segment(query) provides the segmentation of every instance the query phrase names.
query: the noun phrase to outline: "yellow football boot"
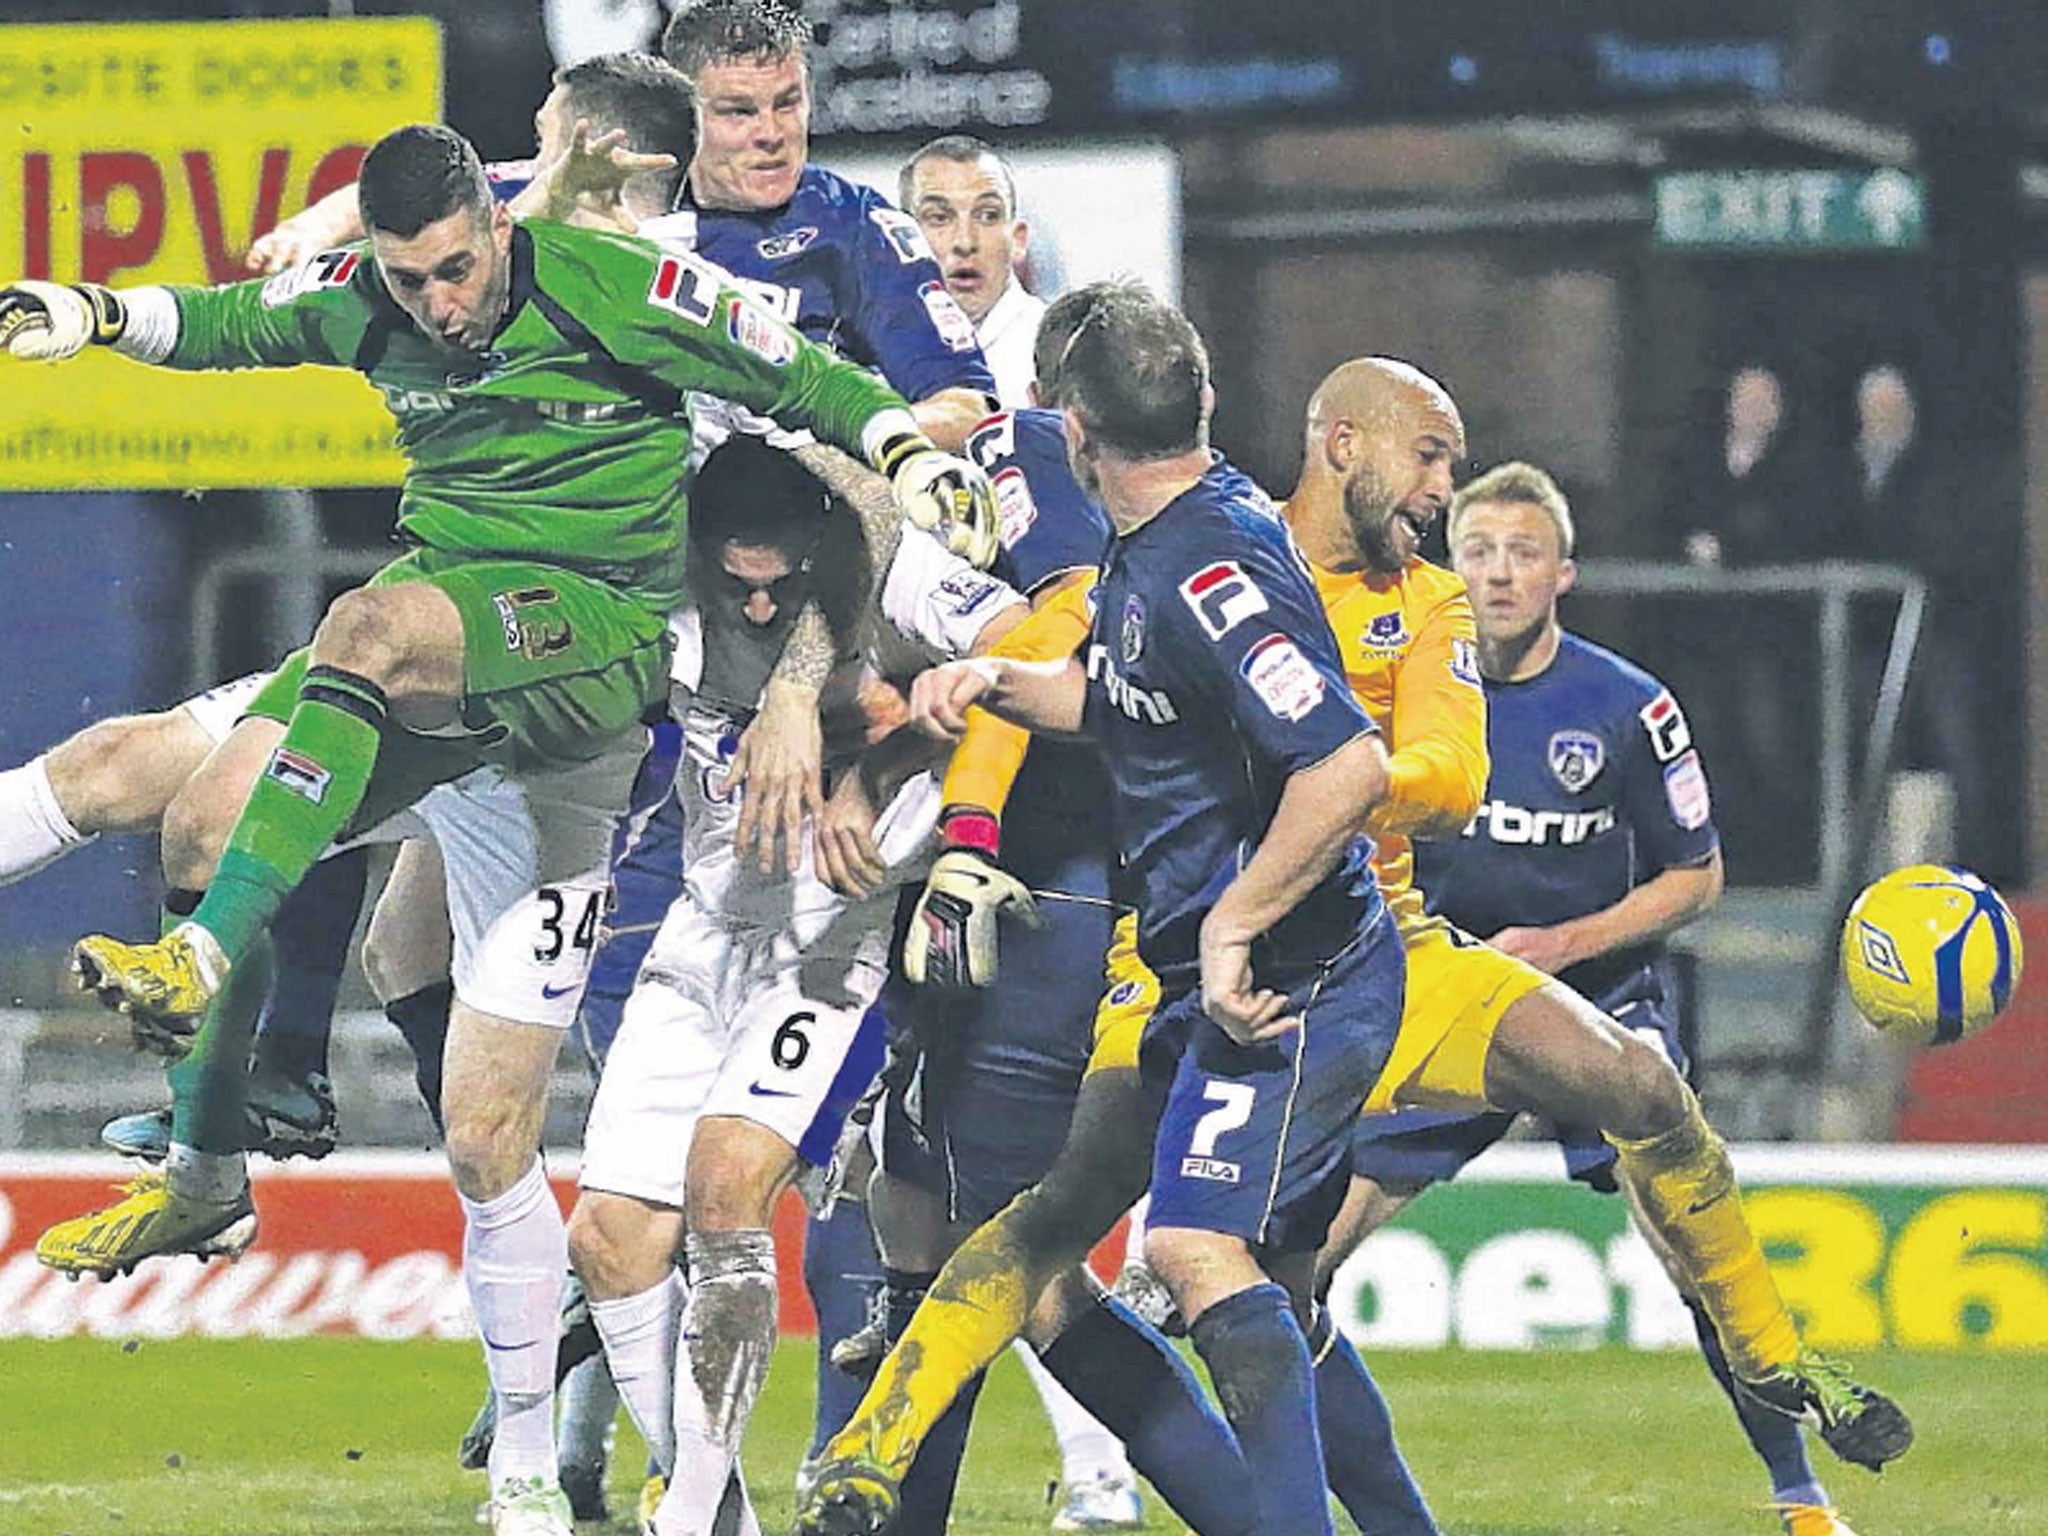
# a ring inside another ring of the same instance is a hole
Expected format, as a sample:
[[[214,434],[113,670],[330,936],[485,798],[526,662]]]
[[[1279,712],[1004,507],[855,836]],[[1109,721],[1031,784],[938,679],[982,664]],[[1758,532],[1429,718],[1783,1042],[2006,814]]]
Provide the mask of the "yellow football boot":
[[[1782,1504],[1775,1507],[1783,1525],[1785,1536],[1857,1536],[1853,1530],[1832,1507],[1807,1504]]]
[[[73,945],[71,965],[80,990],[96,993],[106,1006],[130,1015],[138,1044],[162,1054],[181,1057],[188,1051],[200,1017],[221,989],[231,966],[213,935],[202,927],[186,921],[154,943],[130,944],[106,936],[90,935]]]
[[[239,1255],[253,1243],[257,1229],[256,1211],[246,1185],[238,1199],[223,1204],[191,1199],[171,1191],[162,1172],[151,1171],[123,1185],[124,1198],[103,1209],[52,1225],[38,1239],[36,1254],[40,1263],[74,1277],[92,1273],[105,1280],[132,1271],[143,1259],[190,1253],[203,1259]]]

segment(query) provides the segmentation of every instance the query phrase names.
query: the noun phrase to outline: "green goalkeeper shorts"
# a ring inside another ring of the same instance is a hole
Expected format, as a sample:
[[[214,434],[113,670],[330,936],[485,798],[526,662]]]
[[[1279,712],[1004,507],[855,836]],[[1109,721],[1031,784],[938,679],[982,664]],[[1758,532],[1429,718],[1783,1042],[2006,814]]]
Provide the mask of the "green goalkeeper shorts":
[[[459,733],[418,733],[387,725],[369,793],[353,824],[361,828],[410,803],[428,788],[489,761],[511,772],[588,760],[605,752],[667,699],[670,642],[665,619],[591,577],[534,562],[481,560],[420,548],[379,570],[369,587],[424,580],[449,595],[461,616],[464,632],[464,690]],[[286,722],[295,708],[309,657],[309,647],[290,655],[249,706],[247,714]]]

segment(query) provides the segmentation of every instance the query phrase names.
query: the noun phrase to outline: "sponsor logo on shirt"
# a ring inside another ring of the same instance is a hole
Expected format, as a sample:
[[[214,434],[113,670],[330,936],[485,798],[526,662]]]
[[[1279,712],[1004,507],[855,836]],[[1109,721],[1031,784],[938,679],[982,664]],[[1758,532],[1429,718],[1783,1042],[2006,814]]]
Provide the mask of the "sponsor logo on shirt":
[[[743,299],[732,304],[728,314],[728,335],[733,342],[777,368],[786,367],[797,354],[797,338],[785,326],[748,300]]]
[[[1672,763],[1692,746],[1689,727],[1678,704],[1668,690],[1660,690],[1656,697],[1639,711],[1639,717],[1648,735],[1656,761]]]
[[[1180,1169],[1181,1177],[1233,1184],[1241,1182],[1241,1166],[1237,1163],[1211,1157],[1187,1156],[1182,1161]]]
[[[1667,801],[1675,823],[1687,830],[1696,830],[1707,825],[1711,818],[1711,804],[1708,784],[1697,750],[1689,750],[1666,768],[1663,775]]]
[[[952,351],[961,352],[973,350],[977,345],[973,324],[941,282],[927,282],[919,286],[918,293],[938,333]]]
[[[1558,783],[1569,793],[1578,794],[1597,777],[1604,765],[1604,740],[1594,732],[1576,729],[1556,731],[1549,737],[1547,755],[1549,766]]]
[[[352,250],[335,250],[319,253],[297,266],[276,274],[263,285],[259,297],[265,308],[277,308],[306,293],[321,288],[336,288],[346,286],[359,266],[359,254]]]
[[[1210,640],[1220,640],[1243,619],[1268,610],[1269,605],[1262,592],[1235,560],[1223,560],[1206,565],[1180,584],[1179,591]]]
[[[1482,804],[1464,836],[1484,836],[1496,843],[1513,846],[1574,846],[1613,829],[1616,823],[1611,806],[1579,811],[1532,810],[1494,799]]]
[[[1180,718],[1174,705],[1164,690],[1147,688],[1133,683],[1124,676],[1110,659],[1106,647],[1096,642],[1089,647],[1088,674],[1090,679],[1100,684],[1110,705],[1128,718],[1140,724],[1162,726],[1174,723]]]
[[[1290,722],[1302,719],[1322,701],[1326,687],[1323,676],[1290,638],[1275,633],[1256,642],[1240,661],[1239,672],[1271,713]]]
[[[764,239],[757,243],[757,252],[765,260],[774,261],[784,259],[799,253],[811,245],[819,237],[819,230],[814,226],[802,226]]]

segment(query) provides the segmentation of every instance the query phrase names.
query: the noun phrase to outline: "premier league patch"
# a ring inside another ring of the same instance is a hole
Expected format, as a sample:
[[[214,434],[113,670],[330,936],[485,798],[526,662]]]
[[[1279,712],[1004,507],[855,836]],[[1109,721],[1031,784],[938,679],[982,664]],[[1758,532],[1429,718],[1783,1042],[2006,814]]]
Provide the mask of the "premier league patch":
[[[941,282],[927,282],[919,286],[918,294],[937,331],[950,349],[956,352],[968,352],[977,346],[973,324]]]
[[[999,519],[999,541],[1005,549],[1013,549],[1037,521],[1038,510],[1023,471],[1015,466],[1008,466],[996,473],[990,481],[997,500]]]
[[[1549,738],[1547,756],[1550,769],[1559,784],[1569,793],[1579,794],[1598,776],[1604,765],[1604,740],[1591,731],[1572,729],[1553,733]]]
[[[1281,634],[1269,634],[1247,650],[1238,670],[1270,712],[1278,718],[1292,722],[1302,720],[1324,699],[1326,680],[1292,640]]]
[[[728,314],[728,335],[733,342],[777,368],[786,367],[797,354],[797,337],[765,311],[743,298],[733,303]]]
[[[1462,638],[1452,640],[1452,649],[1448,669],[1454,678],[1475,688],[1483,688],[1483,683],[1476,646],[1472,641]]]
[[[1711,804],[1709,788],[1697,751],[1689,749],[1679,759],[1665,768],[1663,776],[1668,805],[1675,823],[1686,830],[1696,830],[1707,825],[1711,818]]]
[[[1377,652],[1392,652],[1406,646],[1411,638],[1405,626],[1403,614],[1397,609],[1374,616],[1361,636],[1361,645],[1367,650]]]
[[[807,248],[818,238],[819,230],[813,226],[802,226],[757,242],[757,251],[764,260],[775,261],[795,255]]]
[[[1126,665],[1136,664],[1143,653],[1145,609],[1142,598],[1134,593],[1128,597],[1123,610],[1120,633],[1120,646],[1122,658]]]

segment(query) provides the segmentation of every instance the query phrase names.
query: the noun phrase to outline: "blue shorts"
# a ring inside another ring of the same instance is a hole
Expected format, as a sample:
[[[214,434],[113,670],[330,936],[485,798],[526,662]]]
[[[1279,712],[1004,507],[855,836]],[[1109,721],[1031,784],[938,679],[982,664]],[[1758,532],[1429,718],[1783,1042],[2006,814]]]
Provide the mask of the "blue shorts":
[[[1146,1036],[1140,1067],[1149,1083],[1171,1077],[1155,1143],[1148,1226],[1225,1232],[1277,1253],[1306,1252],[1319,1246],[1346,1192],[1351,1136],[1364,1100],[1390,1055],[1400,1025],[1406,977],[1404,950],[1390,915],[1379,906],[1349,945],[1333,959],[1291,979],[1288,1010],[1304,1019],[1300,1028],[1260,1046],[1237,1046],[1203,1014],[1198,988],[1165,1003]]]
[[[682,728],[670,720],[651,727],[652,742],[631,791],[631,814],[614,841],[612,861],[612,900],[574,1028],[594,1077],[603,1066],[643,960],[669,908],[683,888],[683,812],[673,787],[682,747]]]
[[[1353,1132],[1351,1173],[1386,1186],[1417,1187],[1448,1180],[1505,1134],[1517,1116],[1502,1111],[1473,1114],[1409,1108],[1389,1115],[1362,1116]],[[1626,1029],[1652,1038],[1685,1076],[1690,1066],[1680,1043],[1678,1007],[1670,997],[1597,998],[1594,1002]],[[1597,1131],[1588,1128],[1550,1125],[1545,1129],[1561,1148],[1569,1177],[1605,1192],[1615,1192],[1615,1149]]]
[[[1002,930],[998,985],[964,995],[892,982],[886,997],[893,1024],[910,1036],[898,1049],[916,1052],[915,1071],[903,1075],[903,1091],[890,1091],[884,1114],[883,1167],[944,1200],[952,1220],[979,1224],[1043,1177],[1063,1146],[1090,1050],[1115,912],[1105,900],[1040,892],[1038,909],[1047,922],[1040,930],[1007,923]]]

